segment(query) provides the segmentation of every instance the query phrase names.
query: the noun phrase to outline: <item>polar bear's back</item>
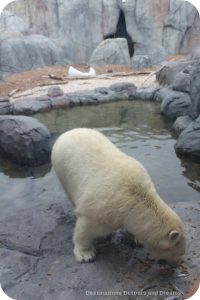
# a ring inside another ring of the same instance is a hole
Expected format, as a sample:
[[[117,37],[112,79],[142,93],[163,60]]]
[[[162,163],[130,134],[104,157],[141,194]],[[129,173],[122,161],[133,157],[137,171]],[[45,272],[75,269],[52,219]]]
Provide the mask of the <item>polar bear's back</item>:
[[[114,185],[118,185],[120,180],[129,180],[129,175],[135,177],[134,181],[138,181],[142,182],[141,175],[143,179],[148,177],[144,168],[139,162],[131,158],[122,152],[114,145],[102,134],[95,130],[83,128],[74,129],[65,133],[60,136],[54,145],[52,152],[52,163],[57,175],[70,199],[76,205],[77,200],[85,190],[96,190],[100,188],[106,192],[107,189],[105,187],[108,183],[112,184],[112,189],[114,189]],[[130,172],[132,168],[134,172]]]

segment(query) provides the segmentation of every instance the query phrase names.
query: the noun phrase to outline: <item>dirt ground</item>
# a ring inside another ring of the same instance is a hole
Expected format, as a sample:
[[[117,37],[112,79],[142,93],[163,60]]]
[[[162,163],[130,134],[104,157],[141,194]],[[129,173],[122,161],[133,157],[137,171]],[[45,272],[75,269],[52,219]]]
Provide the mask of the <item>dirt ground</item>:
[[[16,97],[25,91],[30,91],[34,89],[38,90],[49,85],[57,84],[61,84],[64,86],[70,82],[69,88],[63,90],[66,92],[75,91],[79,82],[74,83],[76,84],[71,83],[72,80],[67,77],[69,66],[70,65],[62,66],[55,65],[37,69],[25,72],[14,74],[7,77],[2,81],[0,81],[0,97],[11,96],[15,95]],[[138,71],[129,66],[123,65],[107,65],[105,66],[95,68],[98,78],[95,78],[91,81],[94,83],[97,79],[101,81],[105,78],[100,79],[98,75],[108,74],[107,79],[111,78],[116,80],[120,78],[120,76],[114,77],[116,76],[111,77],[116,73],[128,74],[122,78],[125,82],[130,77],[129,73],[136,73],[131,77],[135,77],[136,84],[142,84],[145,80],[149,73],[152,73],[156,71],[156,67],[152,67],[151,69],[145,69]],[[89,65],[83,64],[76,65],[72,65],[72,66],[83,72],[88,72],[89,68]],[[171,56],[166,60],[171,61],[182,59],[185,58],[185,55],[174,55],[176,56]],[[58,77],[58,78],[62,80],[51,79],[51,75]],[[85,85],[86,88],[90,88],[90,86]],[[151,81],[153,80],[149,81],[149,85],[153,82]],[[112,84],[110,81],[107,83]],[[75,86],[75,90],[74,89],[74,84]],[[92,83],[91,86],[92,89]]]
[[[46,86],[54,84],[62,84],[70,79],[67,77],[69,66],[64,67],[62,66],[50,66],[33,70],[16,74],[11,75],[5,78],[5,80],[0,82],[0,96],[9,96],[9,94],[22,92],[33,89],[33,88]],[[109,66],[110,65],[103,67],[95,68],[97,75],[100,75],[108,73],[111,74],[120,72],[125,73],[129,73],[134,71],[130,66],[119,66],[115,65]],[[83,72],[88,72],[89,66],[87,65],[74,65],[72,66]],[[62,80],[58,80],[50,78],[52,75],[61,79]]]

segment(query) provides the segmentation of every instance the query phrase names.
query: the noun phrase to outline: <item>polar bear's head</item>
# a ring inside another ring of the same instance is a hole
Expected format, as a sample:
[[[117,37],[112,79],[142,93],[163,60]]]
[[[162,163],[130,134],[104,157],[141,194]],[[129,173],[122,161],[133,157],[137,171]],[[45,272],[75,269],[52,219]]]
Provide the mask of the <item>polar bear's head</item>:
[[[158,234],[156,238],[157,239],[152,239],[150,243],[149,241],[146,245],[147,248],[154,257],[160,259],[164,259],[170,261],[178,261],[183,254],[184,256],[185,250],[185,239],[183,231],[182,224],[181,224],[174,229],[171,229],[158,237]]]

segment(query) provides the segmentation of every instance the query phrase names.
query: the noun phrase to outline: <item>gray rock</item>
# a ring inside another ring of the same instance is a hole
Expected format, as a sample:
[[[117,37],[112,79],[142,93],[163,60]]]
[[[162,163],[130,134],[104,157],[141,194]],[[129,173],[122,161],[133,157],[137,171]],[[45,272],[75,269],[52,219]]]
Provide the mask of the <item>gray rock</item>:
[[[161,102],[165,99],[166,95],[170,93],[171,92],[171,88],[170,87],[167,87],[163,88],[159,88],[159,89],[155,91],[154,96],[154,100],[157,102]]]
[[[3,102],[9,102],[9,98],[7,97],[0,97],[0,103]]]
[[[140,69],[149,68],[151,67],[153,63],[150,56],[146,55],[142,55],[138,54],[140,55],[134,55],[132,59],[132,65],[134,69]]]
[[[11,106],[9,102],[0,102],[0,115],[4,115],[12,113],[11,112]]]
[[[176,0],[166,0],[158,3],[158,0],[148,0],[140,1],[134,0],[123,2],[120,0],[112,0],[90,1],[86,0],[66,1],[57,1],[48,0],[40,2],[40,5],[35,6],[35,1],[23,1],[12,5],[12,9],[26,22],[33,31],[50,37],[56,40],[58,45],[62,47],[64,56],[68,61],[77,63],[88,62],[94,49],[104,40],[105,36],[115,34],[121,10],[124,14],[126,26],[126,30],[132,39],[134,45],[143,45],[147,50],[152,44],[157,48],[164,46],[166,50],[167,54],[188,53],[200,42],[199,31],[200,26],[199,17],[196,10],[191,4],[184,1]],[[148,52],[144,53],[149,56]],[[125,31],[123,27],[121,31]],[[77,14],[80,16],[78,19]]]
[[[28,25],[24,22],[22,18],[21,18],[11,11],[7,10],[4,9],[1,14],[0,21],[0,39],[10,38],[15,37],[19,37],[24,35],[30,33],[30,31]]]
[[[180,135],[182,131],[186,129],[192,121],[193,120],[189,117],[191,116],[185,115],[187,116],[182,116],[177,118],[173,125],[173,129],[174,129],[177,135]]]
[[[179,72],[177,75],[176,73],[173,84],[173,89],[177,91],[186,92],[190,92],[191,78],[190,74],[183,72]]]
[[[135,48],[134,55],[132,59],[132,64],[133,68],[138,69],[149,68],[153,66],[153,65],[157,65],[162,62],[165,61],[167,56],[166,53],[165,49],[162,47],[153,48],[151,47],[145,47],[142,45],[136,45]]]
[[[155,93],[159,91],[160,88],[156,87],[149,87],[151,88],[147,87],[149,88],[137,88],[135,94],[135,99],[138,100],[155,101],[156,101],[155,94]]]
[[[46,112],[51,110],[51,102],[49,98],[45,96],[44,97],[30,98],[24,98],[13,102],[12,105],[13,114],[16,115],[22,114],[26,115],[30,115],[41,112]]]
[[[122,82],[118,83],[115,83],[110,86],[109,89],[113,91],[119,93],[117,92],[128,91],[130,90],[131,92],[132,90],[136,91],[136,87],[133,83],[127,82]]]
[[[186,115],[188,115],[190,111],[191,101],[190,96],[186,93],[175,91],[169,89],[165,89],[164,93],[162,94],[161,113],[166,116],[172,120],[174,120],[178,117]]]
[[[103,35],[104,37],[109,35],[115,33],[117,29],[117,25],[119,18],[120,14],[120,10],[118,6],[117,1],[109,0],[102,0],[103,9],[102,12],[103,22],[102,20],[103,30]]]
[[[19,38],[11,38],[13,39],[0,40],[0,79],[12,73],[27,71],[35,68],[42,67],[49,65],[60,64],[61,60],[60,50],[56,46],[49,38],[39,35],[32,35],[27,37]]]
[[[7,97],[0,97],[0,115],[9,114],[11,113],[11,106],[9,100],[9,98]]]
[[[200,115],[196,120],[191,123],[190,124],[181,134],[179,137],[177,142],[175,146],[175,151],[176,149],[177,154],[185,156],[193,159],[199,162],[200,162]]]
[[[56,109],[65,108],[70,106],[70,102],[67,96],[68,95],[62,95],[64,96],[59,96],[51,98],[51,103],[52,109]]]
[[[188,54],[188,59],[191,60],[195,60],[199,61],[200,59],[200,49],[198,44],[197,48],[193,49],[189,55]]]
[[[66,94],[70,106],[85,105],[94,105],[99,103],[114,102],[112,101],[128,100],[135,99],[135,94],[136,88],[134,84],[127,82],[123,82],[121,83],[117,83],[112,85],[108,88],[101,87],[94,90],[85,90],[78,92],[70,93]]]
[[[49,161],[50,157],[51,148],[50,147],[50,136],[48,131],[45,126],[40,123],[40,122],[33,118],[21,116],[0,116],[0,151],[1,155],[9,159],[15,163],[20,165],[37,166],[41,165]]]
[[[95,92],[105,95],[109,94],[110,91],[109,88],[105,87],[97,87],[99,88],[95,88]]]
[[[102,1],[75,0],[77,1],[64,1],[60,4],[58,4],[58,21],[59,26],[55,35],[57,39],[58,34],[58,29],[60,33],[62,44],[63,42],[64,56],[70,61],[79,63],[88,62],[94,49],[103,41],[102,20],[103,8]],[[77,19],[77,13],[80,13],[79,17]],[[55,31],[58,24],[55,24]],[[48,19],[46,23],[49,23]]]
[[[124,100],[126,99],[133,100],[135,99],[136,87],[133,83],[127,82],[119,82],[121,83],[116,83],[111,85],[109,88],[112,91],[116,93],[112,94],[110,99],[111,101],[116,100]]]
[[[164,21],[163,36],[163,47],[167,50],[168,54],[173,54],[177,52],[179,46],[180,52],[184,53],[184,49],[189,48],[189,43],[188,39],[189,37],[187,32],[194,24],[195,20],[197,17],[197,11],[195,7],[186,1],[181,2],[176,0],[169,0],[169,6],[167,15]],[[185,43],[183,42],[185,39]]]
[[[191,78],[191,99],[192,103],[191,110],[191,114],[194,116],[198,116],[200,113],[200,61],[193,66],[191,73],[192,73]]]
[[[173,84],[176,76],[179,72],[185,72],[183,71],[187,69],[192,67],[190,66],[194,64],[194,61],[190,60],[178,60],[180,61],[176,61],[166,62],[160,69],[156,74],[156,78],[159,84],[164,85],[169,85]]]
[[[47,96],[52,97],[54,97],[63,96],[64,94],[63,90],[58,86],[53,86],[49,88],[47,94]]]
[[[128,47],[127,40],[123,38],[118,38],[114,39],[107,39],[100,43],[93,52],[90,59],[90,64],[95,67],[96,66],[100,66],[110,64],[116,64],[120,65],[121,64],[130,65],[131,61],[130,60],[129,50]]]
[[[89,90],[83,90],[83,91],[71,93],[66,94],[67,97],[70,104],[70,106],[88,105],[91,104],[98,104],[97,99],[95,91]]]

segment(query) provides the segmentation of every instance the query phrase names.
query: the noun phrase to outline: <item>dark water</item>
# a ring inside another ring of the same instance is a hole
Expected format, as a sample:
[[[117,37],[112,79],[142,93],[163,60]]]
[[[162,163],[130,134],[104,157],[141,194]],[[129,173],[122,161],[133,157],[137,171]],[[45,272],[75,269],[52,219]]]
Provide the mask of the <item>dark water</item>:
[[[120,102],[105,104],[98,106],[79,107],[66,110],[56,110],[49,113],[45,113],[35,116],[48,127],[54,140],[58,135],[70,129],[80,127],[85,127],[96,128],[102,132],[118,146],[121,150],[141,161],[150,174],[157,189],[161,196],[169,203],[180,201],[197,201],[200,197],[200,165],[177,158],[174,149],[175,139],[170,132],[170,125],[161,117],[158,104],[138,101],[134,102]],[[52,182],[55,175],[52,171],[50,164],[37,168],[20,168],[6,161],[0,161],[0,175],[1,191],[5,204],[1,203],[0,207],[8,207],[11,201],[13,205],[13,197],[17,199],[16,205],[25,205],[26,194],[29,199],[36,193],[36,188],[38,192],[45,188],[53,193]]]

